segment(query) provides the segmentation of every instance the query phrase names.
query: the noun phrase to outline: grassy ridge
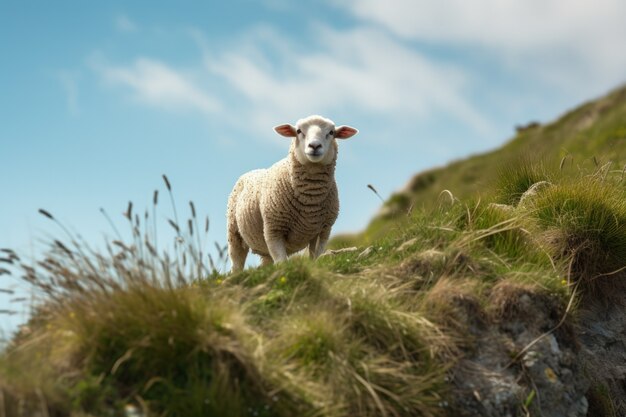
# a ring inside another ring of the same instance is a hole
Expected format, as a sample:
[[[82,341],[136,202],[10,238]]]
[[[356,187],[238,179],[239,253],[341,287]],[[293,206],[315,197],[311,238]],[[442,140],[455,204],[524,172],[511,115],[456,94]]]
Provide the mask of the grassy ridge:
[[[363,235],[336,240],[335,247],[353,244],[357,249],[333,253],[314,262],[297,256],[286,262],[230,275],[219,274],[203,260],[194,208],[185,233],[176,221],[171,222],[178,234],[172,253],[156,252],[151,228],[127,211],[134,237],[129,242],[115,241],[103,252],[94,251],[74,237],[52,243],[47,256],[35,265],[20,264],[18,255],[6,250],[13,265],[41,296],[38,311],[0,356],[0,390],[5,415],[103,416],[136,414],[178,416],[431,416],[454,415],[455,388],[448,374],[463,357],[480,346],[475,329],[497,324],[518,310],[522,297],[536,297],[554,308],[557,326],[570,327],[572,308],[586,297],[612,298],[626,262],[626,192],[621,171],[608,164],[588,168],[525,159],[505,171],[494,170],[491,185],[474,201],[452,190],[431,207],[397,211],[374,221]],[[519,413],[533,408],[533,386],[530,380],[519,403]],[[511,366],[522,368],[520,347],[510,346]],[[581,108],[560,121],[564,127],[576,123]],[[595,122],[600,123],[618,110],[608,106]],[[452,168],[447,175],[463,175]],[[551,128],[554,139],[562,136]]]
[[[570,173],[589,172],[608,162],[612,170],[622,170],[626,162],[626,87],[622,87],[599,99],[585,104],[567,113],[554,122],[544,125],[532,123],[525,127],[521,127],[511,141],[499,149],[452,163],[444,167],[432,169],[418,174],[410,180],[402,190],[391,196],[383,209],[383,218],[391,218],[392,222],[396,214],[417,208],[432,208],[440,203],[442,190],[449,190],[455,197],[463,199],[474,198],[488,193],[499,186],[497,182],[501,172],[513,166],[529,166],[525,161],[544,162],[553,170],[558,167],[571,169]],[[377,230],[383,226],[385,219],[375,219],[365,233],[366,236],[378,236]],[[351,245],[350,236],[340,236],[333,243],[338,246]]]

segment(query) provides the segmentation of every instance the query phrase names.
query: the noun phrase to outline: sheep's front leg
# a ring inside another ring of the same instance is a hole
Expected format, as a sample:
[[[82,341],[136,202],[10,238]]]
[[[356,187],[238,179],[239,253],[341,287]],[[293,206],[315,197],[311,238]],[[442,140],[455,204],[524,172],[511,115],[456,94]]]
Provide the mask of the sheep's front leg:
[[[328,228],[324,228],[318,236],[310,242],[309,247],[309,253],[311,258],[314,259],[318,258],[325,250],[330,234],[331,230],[329,226]]]
[[[281,262],[287,260],[287,255],[285,243],[284,238],[279,234],[266,231],[265,234],[266,245],[267,245],[270,255],[274,262],[275,263]]]
[[[285,245],[282,239],[266,239],[266,243],[271,256],[275,264],[276,263],[281,262],[287,260],[287,255]]]

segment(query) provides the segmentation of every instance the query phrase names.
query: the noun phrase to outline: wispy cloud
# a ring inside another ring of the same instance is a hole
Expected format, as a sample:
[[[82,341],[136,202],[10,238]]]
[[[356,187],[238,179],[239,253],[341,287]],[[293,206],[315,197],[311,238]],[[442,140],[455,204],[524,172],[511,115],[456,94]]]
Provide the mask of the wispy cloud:
[[[376,25],[404,39],[462,48],[471,48],[480,52],[494,52],[499,63],[570,88],[585,88],[581,84],[616,83],[626,81],[626,54],[621,52],[626,41],[626,26],[623,21],[626,14],[626,3],[620,0],[530,0],[526,1],[478,0],[474,1],[450,0],[443,2],[434,2],[426,0],[392,0],[385,2],[374,0],[331,0],[337,7],[346,11],[363,23]]]
[[[380,29],[361,27],[337,30],[315,22],[304,29],[316,34],[310,42],[293,40],[280,31],[266,27],[257,27],[232,39],[227,45],[216,45],[196,29],[188,31],[203,51],[203,65],[183,71],[158,60],[138,57],[132,63],[111,65],[102,59],[90,59],[91,65],[108,84],[127,88],[138,101],[165,108],[198,110],[205,114],[210,114],[242,130],[271,132],[270,127],[280,121],[294,121],[305,115],[319,113],[330,115],[345,113],[346,109],[386,121],[397,120],[427,120],[442,112],[448,115],[477,132],[489,131],[492,127],[464,95],[472,83],[466,73],[443,61],[437,61],[422,54]]]
[[[532,86],[534,93],[541,91],[576,101],[626,81],[626,54],[621,53],[626,37],[626,26],[622,21],[626,13],[626,4],[620,0],[530,0],[522,2],[491,0],[430,2],[426,0],[327,0],[341,16],[341,24],[313,22],[304,15],[297,37],[278,27],[257,26],[242,33],[233,33],[218,43],[205,37],[200,30],[190,30],[191,35],[202,48],[204,56],[182,70],[161,59],[141,57],[125,63],[92,62],[92,67],[109,84],[125,88],[139,101],[171,110],[189,109],[237,125],[239,116],[245,117],[244,129],[266,128],[279,120],[293,120],[310,113],[353,114],[389,121],[402,120],[405,126],[435,120],[450,120],[482,137],[493,137],[498,122],[489,122],[483,113],[524,101],[522,88],[508,88],[519,82]],[[136,30],[138,26],[123,14],[115,20],[119,30]],[[266,7],[282,7],[284,0],[266,0]]]
[[[349,112],[380,119],[381,123],[400,120],[406,125],[449,119],[480,137],[492,137],[496,129],[483,113],[485,96],[493,93],[503,105],[521,99],[501,91],[483,91],[493,85],[491,75],[502,75],[503,83],[523,80],[532,84],[537,91],[547,85],[552,93],[575,91],[579,99],[625,81],[626,55],[620,52],[626,39],[626,26],[621,22],[626,13],[626,4],[617,0],[599,0],[595,4],[581,0],[530,0],[523,2],[492,0],[431,2],[424,0],[390,0],[384,3],[374,0],[327,0],[341,13],[348,13],[353,20],[341,26],[302,20],[301,36],[294,37],[279,28],[258,27],[230,36],[228,41],[217,43],[208,39],[198,30],[189,31],[205,54],[196,64],[183,70],[153,58],[138,58],[126,64],[99,63],[93,67],[107,83],[128,88],[137,100],[164,108],[196,110],[236,125],[241,117],[247,121],[241,128],[258,131],[280,121],[294,120],[310,113],[339,114]],[[267,0],[275,8],[275,0]]]
[[[444,2],[433,2],[426,0],[390,0],[385,4],[375,0],[355,0],[337,1],[333,2],[364,21],[374,22],[401,36],[424,40],[479,44],[506,49],[531,49],[564,44],[585,38],[608,41],[613,37],[616,44],[626,33],[623,23],[623,17],[626,12],[626,4],[619,0],[599,0],[592,2],[584,0],[530,0],[521,2],[494,0],[478,0],[471,2],[460,0],[448,0]]]
[[[488,123],[463,96],[464,88],[469,85],[467,75],[447,63],[430,59],[377,29],[361,28],[346,30],[335,30],[318,23],[310,30],[315,33],[316,44],[303,46],[288,43],[282,34],[269,29],[258,30],[238,46],[220,54],[208,53],[205,61],[207,69],[212,73],[223,78],[256,109],[254,118],[266,124],[264,114],[289,120],[314,112],[327,112],[331,114],[345,108],[395,119],[407,117],[427,119],[440,110],[477,130],[489,129]]]
[[[198,111],[204,114],[212,114],[220,110],[221,106],[218,100],[199,88],[195,80],[183,71],[173,68],[162,62],[147,58],[137,58],[129,65],[113,65],[98,57],[92,57],[89,61],[90,66],[110,85],[125,87],[131,91],[134,98],[141,102],[166,109],[175,110],[185,109]]]
[[[114,21],[115,27],[119,32],[126,33],[134,32],[138,30],[138,25],[126,15],[121,14],[116,17]]]

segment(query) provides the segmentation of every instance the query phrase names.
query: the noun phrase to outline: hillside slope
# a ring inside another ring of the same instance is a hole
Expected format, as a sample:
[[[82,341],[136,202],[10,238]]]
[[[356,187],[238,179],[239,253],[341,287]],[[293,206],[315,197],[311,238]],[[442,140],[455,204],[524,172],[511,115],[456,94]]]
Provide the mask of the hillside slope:
[[[525,127],[518,127],[517,135],[503,147],[488,153],[471,157],[451,164],[443,168],[434,169],[417,175],[411,179],[401,192],[391,198],[390,205],[401,196],[408,197],[411,203],[419,205],[431,205],[442,189],[447,189],[460,198],[466,198],[476,194],[492,185],[499,171],[524,158],[535,160],[543,160],[548,164],[558,164],[565,157],[564,163],[587,166],[612,162],[617,169],[621,169],[626,161],[626,85],[597,100],[586,103],[567,113],[554,122],[544,125],[532,123]]]
[[[45,257],[28,263],[11,249],[0,249],[3,274],[11,271],[30,285],[39,301],[32,317],[0,355],[0,416],[20,417],[159,416],[186,417],[217,416],[283,417],[422,416],[479,417],[524,416],[613,417],[626,415],[626,241],[626,190],[621,162],[626,93],[622,90],[571,112],[552,125],[525,130],[501,150],[433,171],[432,181],[393,197],[387,213],[376,218],[363,234],[335,239],[335,249],[316,261],[296,255],[285,262],[228,274],[218,272],[212,259],[207,262],[193,203],[189,219],[167,221],[177,234],[172,251],[157,250],[155,217],[157,200],[142,220],[129,205],[126,215],[132,239],[111,241],[104,251],[94,251],[45,210],[40,213],[60,226],[65,238],[53,239]],[[574,163],[560,163],[563,144],[568,145]],[[508,157],[507,170],[497,169]],[[452,190],[439,197],[440,187]],[[481,199],[471,197],[480,188]]]
[[[497,179],[502,170],[531,161],[544,163],[546,169],[551,170],[563,166],[590,170],[609,162],[612,169],[623,169],[626,162],[626,85],[603,97],[585,104],[565,114],[553,122],[545,125],[534,123],[518,127],[516,136],[502,147],[490,152],[454,162],[444,167],[435,168],[417,174],[400,190],[391,196],[364,235],[372,237],[379,236],[386,231],[386,220],[416,208],[432,208],[440,203],[442,190],[449,190],[453,196],[463,200],[469,198],[476,199],[486,195],[497,186]],[[353,244],[349,236],[341,236],[333,242],[336,247]]]

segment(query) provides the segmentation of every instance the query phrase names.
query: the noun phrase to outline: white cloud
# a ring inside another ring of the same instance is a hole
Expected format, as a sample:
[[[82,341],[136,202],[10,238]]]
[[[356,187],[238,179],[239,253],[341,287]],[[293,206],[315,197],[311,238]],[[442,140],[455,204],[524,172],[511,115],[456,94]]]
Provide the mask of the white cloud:
[[[122,14],[123,15],[118,15],[115,19],[114,23],[116,28],[119,32],[126,33],[134,32],[138,30],[138,25],[127,16]]]
[[[417,0],[391,0],[384,2],[373,0],[330,0],[338,7],[346,10],[361,21],[380,26],[402,38],[435,44],[471,48],[481,51],[491,51],[497,54],[502,63],[513,66],[518,70],[531,72],[535,75],[565,87],[575,87],[583,82],[608,83],[614,84],[625,81],[626,67],[626,56],[623,52],[626,39],[626,26],[623,21],[626,14],[626,2],[619,0],[521,0],[455,0],[439,1]]]
[[[345,18],[340,29],[303,20],[299,37],[265,25],[218,41],[206,38],[197,28],[187,31],[204,51],[204,63],[181,70],[156,59],[140,58],[125,64],[98,63],[92,66],[107,83],[127,88],[137,100],[168,109],[189,109],[212,115],[238,128],[250,131],[266,129],[277,122],[296,119],[310,113],[351,114],[388,120],[401,120],[405,127],[432,120],[453,119],[459,126],[471,129],[483,138],[494,137],[497,122],[489,123],[483,112],[488,100],[500,107],[523,101],[523,86],[529,86],[530,95],[540,92],[577,101],[626,81],[626,54],[621,52],[626,36],[626,26],[621,22],[626,13],[626,4],[618,0],[598,0],[593,4],[584,0],[491,0],[430,2],[425,0],[345,0],[326,0],[357,19],[347,25]],[[117,18],[119,29],[136,29],[136,25],[124,15]],[[266,0],[270,6],[283,0]],[[518,89],[504,86],[519,83]]]
[[[146,58],[137,58],[132,64],[124,66],[111,65],[98,58],[92,58],[89,62],[92,68],[108,83],[112,85],[120,85],[128,88],[132,91],[134,98],[141,102],[168,109],[190,109],[206,114],[211,114],[220,110],[221,106],[217,100],[199,88],[196,81],[192,77],[161,62]]]
[[[443,62],[437,62],[422,55],[379,30],[363,28],[341,31],[318,25],[313,28],[317,45],[291,45],[278,34],[265,29],[242,41],[240,45],[220,54],[208,53],[205,62],[210,72],[227,80],[256,110],[251,117],[266,127],[268,117],[290,120],[315,112],[331,113],[347,108],[391,118],[416,117],[424,119],[439,111],[447,113],[476,130],[488,130],[489,125],[462,95],[469,83],[464,73]]]
[[[213,116],[239,130],[250,132],[266,132],[265,137],[272,137],[271,126],[281,122],[293,121],[310,114],[323,114],[331,117],[359,113],[367,118],[377,117],[383,127],[387,122],[400,121],[404,127],[397,130],[396,136],[409,126],[445,115],[478,133],[493,133],[492,126],[467,98],[474,82],[466,73],[449,63],[430,58],[382,30],[370,27],[336,30],[319,23],[304,29],[316,34],[310,42],[298,42],[271,28],[258,27],[225,43],[214,43],[195,28],[187,31],[204,52],[203,68],[191,68],[192,72],[179,70],[155,59],[139,58],[126,65],[111,65],[102,59],[92,58],[89,63],[108,84],[128,88],[136,100],[163,108],[196,110]]]
[[[501,48],[525,49],[564,44],[574,40],[582,40],[586,38],[609,40],[616,37],[615,43],[626,34],[623,19],[626,14],[626,3],[620,0],[528,0],[524,1],[508,0],[477,0],[469,2],[462,0],[448,0],[441,2],[434,2],[426,0],[390,0],[384,3],[374,0],[347,0],[336,4],[346,6],[350,12],[361,19],[377,23],[402,36],[416,39],[493,46]]]

